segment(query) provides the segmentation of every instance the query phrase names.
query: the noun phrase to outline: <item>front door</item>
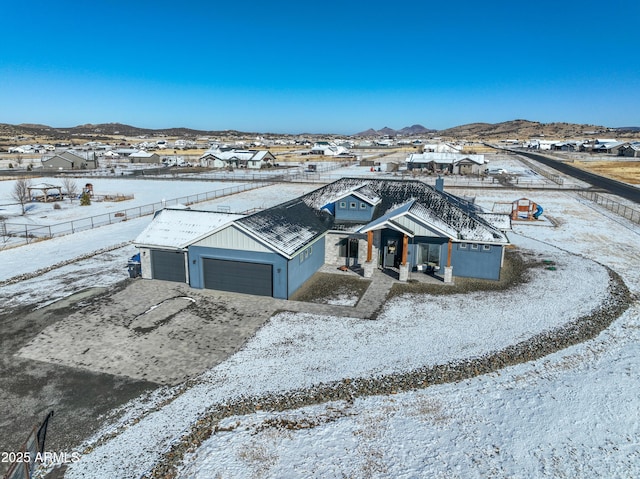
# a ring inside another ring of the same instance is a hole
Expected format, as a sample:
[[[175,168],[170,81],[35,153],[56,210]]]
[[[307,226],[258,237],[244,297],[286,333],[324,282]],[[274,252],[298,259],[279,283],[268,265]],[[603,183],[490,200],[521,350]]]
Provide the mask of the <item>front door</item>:
[[[398,240],[394,239],[388,239],[385,246],[384,253],[384,267],[396,267],[396,259],[399,253],[398,248]]]

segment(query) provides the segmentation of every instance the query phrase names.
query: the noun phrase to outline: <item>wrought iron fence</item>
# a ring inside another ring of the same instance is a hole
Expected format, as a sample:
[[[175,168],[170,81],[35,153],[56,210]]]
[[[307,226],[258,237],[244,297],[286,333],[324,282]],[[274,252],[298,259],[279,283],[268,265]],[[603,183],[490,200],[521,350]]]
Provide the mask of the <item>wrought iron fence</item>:
[[[238,193],[270,185],[272,182],[252,182],[209,192],[196,194],[117,211],[66,222],[49,225],[21,224],[3,221],[0,227],[3,240],[6,244],[10,239],[17,238],[23,239],[27,243],[57,236],[61,236],[112,224],[153,214],[166,207],[195,204]]]
[[[49,420],[53,415],[53,410],[47,414],[43,422],[33,428],[27,439],[18,452],[14,453],[8,453],[10,457],[11,463],[8,470],[3,477],[5,479],[30,479],[34,472],[38,463],[42,461],[46,435]]]
[[[637,224],[640,224],[640,211],[636,210],[616,201],[595,192],[589,191],[578,191],[579,195],[602,206],[608,210],[613,212]]]
[[[541,168],[536,165],[532,162],[526,159],[520,155],[517,160],[525,164],[529,168],[535,172],[548,179],[559,185],[564,185],[564,179],[560,175],[552,173]]]

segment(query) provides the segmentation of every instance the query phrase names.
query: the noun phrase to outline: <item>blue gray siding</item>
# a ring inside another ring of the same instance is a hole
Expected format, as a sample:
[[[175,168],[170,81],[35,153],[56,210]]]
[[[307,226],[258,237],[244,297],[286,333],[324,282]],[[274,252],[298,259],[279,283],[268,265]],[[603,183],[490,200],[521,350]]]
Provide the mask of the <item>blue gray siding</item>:
[[[193,246],[188,248],[190,283],[191,287],[202,289],[204,285],[202,262],[202,258],[212,258],[233,261],[239,261],[268,264],[273,265],[273,297],[284,299],[288,299],[287,288],[287,259],[275,253],[258,252],[205,247]]]
[[[292,258],[288,263],[288,296],[290,296],[320,268],[324,264],[325,256],[325,238],[324,236],[309,246],[308,246],[297,255]]]
[[[335,202],[335,216],[336,220],[357,221],[371,221],[373,215],[374,207],[368,203],[357,197],[352,195],[349,195],[342,199]]]
[[[454,243],[452,250],[451,266],[453,267],[453,276],[495,280],[499,280],[502,258],[503,245],[493,245],[475,244],[478,248],[474,248],[474,243]]]

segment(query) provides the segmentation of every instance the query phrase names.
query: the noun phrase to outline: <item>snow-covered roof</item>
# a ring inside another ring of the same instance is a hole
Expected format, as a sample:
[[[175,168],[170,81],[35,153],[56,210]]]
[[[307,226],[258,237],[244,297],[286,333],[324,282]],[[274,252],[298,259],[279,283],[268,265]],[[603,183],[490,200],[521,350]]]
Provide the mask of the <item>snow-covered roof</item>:
[[[594,146],[593,149],[599,149],[606,150],[618,147],[625,144],[626,143],[618,141],[615,141],[611,142],[607,142],[605,143],[601,142]]]
[[[381,201],[380,196],[374,191],[366,185],[364,185],[359,188],[352,190],[344,192],[335,198],[334,202],[342,199],[348,196],[352,195],[373,206],[378,205]]]
[[[208,151],[203,154],[202,157],[208,156],[212,156],[223,161],[226,161],[234,159],[241,160],[256,160],[254,161],[262,160],[269,152],[266,150],[230,150],[226,151],[212,150],[213,151]]]
[[[129,157],[140,158],[149,158],[157,155],[156,153],[152,153],[144,151],[140,150],[142,151],[138,151],[129,155]]]
[[[425,183],[412,180],[388,180],[344,178],[294,200],[245,216],[196,211],[164,210],[134,242],[139,246],[155,246],[167,248],[183,249],[199,239],[232,222],[239,229],[260,243],[290,259],[301,249],[331,229],[344,229],[344,225],[323,207],[349,194],[355,194],[375,205],[373,221],[366,225],[349,223],[345,228],[352,231],[364,231],[404,215],[409,215],[412,219],[430,227],[455,240],[497,243],[509,243],[506,235],[479,216],[477,207],[465,200],[440,191]]]
[[[234,223],[252,237],[289,258],[306,245],[329,230],[332,223],[333,217],[325,211],[309,207],[302,199],[296,199],[285,203],[256,213],[243,218]]]
[[[451,209],[445,218],[437,214],[435,210],[426,206],[415,199],[412,199],[406,203],[390,210],[382,216],[357,230],[362,233],[385,226],[389,226],[394,229],[398,229],[394,220],[400,217],[404,216],[435,230],[441,232],[444,236],[455,240],[474,241],[488,243],[508,243],[506,236],[488,223],[475,215],[468,215],[461,210]],[[404,231],[408,236],[413,237],[413,232]]]
[[[55,185],[54,185],[47,183],[38,183],[40,184],[36,184],[29,186],[29,189],[38,189],[42,190],[55,189],[59,189],[63,187]]]
[[[409,213],[414,219],[439,231],[455,240],[497,243],[505,244],[509,242],[505,234],[478,215],[480,208],[465,199],[440,191],[425,183],[413,180],[380,180],[376,179],[366,180],[350,178],[344,178],[304,196],[301,200],[315,209],[320,209],[338,198],[355,191],[361,191],[365,187],[380,198],[373,215],[372,222],[365,225],[341,224],[334,220],[331,228],[363,232],[385,222]]]
[[[208,235],[238,219],[242,218],[242,215],[214,212],[179,209],[162,209],[154,219],[140,235],[135,239],[134,244],[139,247],[157,247],[169,249],[184,249],[204,236]]]
[[[414,153],[409,155],[406,161],[408,163],[424,163],[433,162],[443,164],[455,164],[463,160],[468,160],[478,164],[484,164],[485,162],[484,155],[480,154],[467,154],[447,152],[428,152],[420,154]]]

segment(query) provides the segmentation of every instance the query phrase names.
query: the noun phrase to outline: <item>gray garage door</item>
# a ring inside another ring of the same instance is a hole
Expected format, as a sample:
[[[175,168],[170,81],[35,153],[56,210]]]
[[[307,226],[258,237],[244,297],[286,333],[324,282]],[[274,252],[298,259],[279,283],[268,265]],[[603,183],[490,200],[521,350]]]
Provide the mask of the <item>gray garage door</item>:
[[[183,252],[152,250],[151,255],[152,277],[156,279],[179,282],[186,282],[185,261]]]
[[[211,289],[244,293],[256,295],[272,296],[273,292],[272,285],[272,265],[268,264],[252,263],[234,261],[211,259],[204,258],[203,264],[204,288]]]

